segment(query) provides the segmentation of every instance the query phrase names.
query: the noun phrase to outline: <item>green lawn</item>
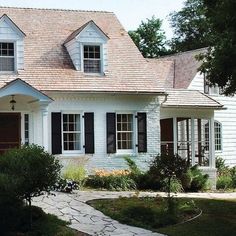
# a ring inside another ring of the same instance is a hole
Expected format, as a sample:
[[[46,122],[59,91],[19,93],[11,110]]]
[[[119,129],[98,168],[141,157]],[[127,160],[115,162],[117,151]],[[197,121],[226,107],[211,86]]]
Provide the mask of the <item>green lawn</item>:
[[[161,222],[164,221],[157,220],[158,217],[165,218],[165,216],[157,215],[161,208],[160,201],[153,198],[137,198],[133,197],[134,198],[105,199],[107,200],[95,200],[88,202],[94,207],[110,217],[127,224],[141,227],[172,236],[185,236],[189,235],[194,236],[230,236],[236,235],[236,199],[231,201],[225,200],[194,199],[196,206],[202,210],[203,214],[195,220],[183,224],[161,227],[154,227],[153,221]],[[192,199],[180,199],[181,202],[191,201]]]

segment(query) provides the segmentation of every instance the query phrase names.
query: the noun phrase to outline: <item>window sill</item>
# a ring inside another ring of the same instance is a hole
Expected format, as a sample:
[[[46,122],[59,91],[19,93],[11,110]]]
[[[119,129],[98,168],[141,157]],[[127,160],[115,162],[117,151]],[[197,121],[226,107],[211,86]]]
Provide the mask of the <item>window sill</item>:
[[[103,77],[106,75],[102,72],[103,73],[89,73],[83,72],[85,76],[86,76],[90,77],[88,76],[97,77]]]
[[[134,155],[135,153],[133,149],[126,149],[128,150],[122,149],[124,150],[117,150],[116,154],[119,155]]]
[[[3,75],[14,75],[18,74],[17,71],[0,71],[0,76]]]
[[[62,154],[59,155],[68,156],[74,156],[82,154],[83,154],[85,153],[80,150],[75,150],[77,151],[63,151]]]

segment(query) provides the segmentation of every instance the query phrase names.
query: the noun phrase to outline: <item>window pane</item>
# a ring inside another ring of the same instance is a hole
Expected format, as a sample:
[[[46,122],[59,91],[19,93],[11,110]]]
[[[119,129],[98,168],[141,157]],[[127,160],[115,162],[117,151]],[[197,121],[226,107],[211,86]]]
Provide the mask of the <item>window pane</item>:
[[[84,72],[87,73],[100,73],[100,60],[86,60],[88,59],[84,60]]]
[[[0,57],[0,71],[14,71],[14,58]]]
[[[118,149],[132,149],[133,147],[133,128],[132,130],[133,122],[133,115],[131,114],[117,114],[117,139]]]
[[[81,130],[80,125],[80,115],[78,114],[63,114],[63,136],[64,150],[79,150],[81,149],[81,145],[80,130]]]
[[[25,133],[24,131],[25,135],[25,144],[28,145],[29,143],[29,116],[30,115],[26,114],[24,116],[24,127],[25,125],[24,129],[25,127]]]
[[[85,45],[84,48],[84,72],[87,73],[100,73],[101,69],[100,62],[100,46],[91,46]]]

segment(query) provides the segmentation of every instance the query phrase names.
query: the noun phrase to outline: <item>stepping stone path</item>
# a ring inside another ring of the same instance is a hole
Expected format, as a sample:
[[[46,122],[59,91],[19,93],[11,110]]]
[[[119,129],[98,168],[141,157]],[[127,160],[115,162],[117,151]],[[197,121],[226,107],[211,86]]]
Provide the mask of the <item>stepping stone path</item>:
[[[61,193],[59,192],[54,192],[55,195],[43,196],[38,197],[33,199],[33,205],[40,207],[47,213],[54,214],[59,218],[63,220],[68,221],[71,223],[68,227],[81,231],[90,235],[103,236],[160,236],[164,234],[155,233],[148,230],[119,223],[118,221],[114,220],[95,209],[87,204],[86,203],[87,201],[95,199],[110,198],[117,198],[120,196],[132,197],[135,193],[123,192],[108,192],[82,191],[78,191],[72,194]],[[152,194],[150,195],[155,196],[156,194]]]
[[[163,236],[163,234],[155,233],[141,228],[129,226],[118,222],[105,215],[99,211],[85,203],[90,200],[99,199],[125,197],[130,197],[135,195],[135,192],[119,192],[97,191],[76,191],[72,194],[69,194],[57,192],[53,193],[56,195],[42,196],[33,199],[33,205],[40,207],[47,213],[53,214],[59,217],[60,219],[68,221],[71,223],[70,227],[88,234],[98,236],[159,236]],[[234,193],[179,193],[177,197],[203,198],[216,199],[236,199],[236,192]],[[158,195],[165,196],[165,193],[156,193],[140,192],[138,197],[154,197]]]

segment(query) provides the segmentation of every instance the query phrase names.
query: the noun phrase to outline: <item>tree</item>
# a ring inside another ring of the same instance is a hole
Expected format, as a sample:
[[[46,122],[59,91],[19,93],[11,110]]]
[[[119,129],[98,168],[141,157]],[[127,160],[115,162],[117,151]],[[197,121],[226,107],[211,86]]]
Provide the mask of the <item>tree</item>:
[[[163,30],[161,30],[162,21],[159,19],[152,16],[152,18],[147,20],[146,22],[142,21],[138,28],[134,31],[130,31],[128,32],[130,36],[145,58],[153,58],[161,56],[166,54],[167,52],[166,48],[165,47],[165,40],[166,38]]]
[[[60,165],[58,160],[52,155],[44,151],[42,147],[35,145],[30,145],[28,146],[24,146],[19,149],[13,149],[0,156],[0,189],[6,196],[10,196],[17,199],[21,200],[25,200],[28,202],[30,209],[30,228],[32,221],[31,210],[31,206],[32,198],[43,194],[43,192],[50,192],[51,188],[58,180],[60,176],[61,165]]]
[[[203,0],[204,6],[206,10],[206,16],[209,22],[210,31],[208,32],[209,36],[209,39],[211,43],[207,53],[200,55],[199,59],[204,61],[200,69],[201,72],[205,73],[207,79],[210,83],[214,85],[216,84],[221,87],[225,95],[233,95],[236,91],[236,28],[236,16],[235,18],[236,0]]]
[[[169,42],[172,52],[179,52],[196,49],[209,46],[210,42],[207,36],[209,32],[209,28],[208,21],[205,15],[205,5],[203,4],[203,0],[188,0],[184,2],[184,6],[180,11],[176,12],[176,11],[170,14],[170,22],[171,26],[174,30],[174,35],[173,39]]]

